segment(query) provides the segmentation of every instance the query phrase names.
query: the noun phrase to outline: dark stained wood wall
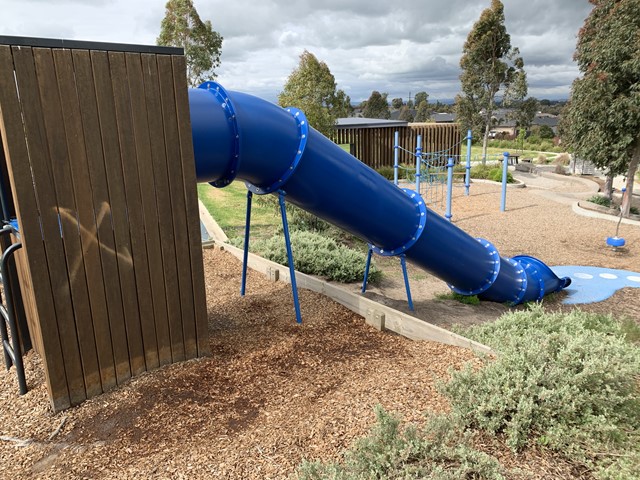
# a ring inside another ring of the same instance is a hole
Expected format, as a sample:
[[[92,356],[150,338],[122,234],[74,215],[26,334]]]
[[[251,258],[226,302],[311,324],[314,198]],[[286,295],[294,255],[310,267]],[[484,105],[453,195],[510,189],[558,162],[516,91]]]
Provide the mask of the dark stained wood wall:
[[[422,152],[437,152],[451,149],[450,154],[455,157],[460,155],[460,146],[461,138],[458,124],[428,124],[411,124],[401,127],[337,128],[333,141],[339,144],[350,144],[352,148],[352,154],[367,165],[375,169],[385,166],[394,166],[394,140],[395,132],[399,131],[399,145],[406,150],[415,152],[418,134],[422,136]],[[411,153],[401,150],[399,158],[400,163],[414,164],[415,160]]]
[[[99,394],[149,369],[208,354],[207,319],[194,164],[188,104],[185,59],[182,55],[84,49],[48,48],[0,44],[0,129],[24,249],[16,255],[29,326],[37,352],[42,355],[52,407],[58,411]]]

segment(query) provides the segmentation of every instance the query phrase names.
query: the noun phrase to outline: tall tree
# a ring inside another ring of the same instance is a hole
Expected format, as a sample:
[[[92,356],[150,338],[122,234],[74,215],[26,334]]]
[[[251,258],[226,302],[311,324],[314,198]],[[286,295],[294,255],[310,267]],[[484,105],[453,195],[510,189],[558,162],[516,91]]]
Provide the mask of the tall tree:
[[[414,98],[415,102],[413,103],[417,106],[419,106],[422,101],[428,102],[428,94],[424,91],[423,91],[416,93],[416,94]]]
[[[640,162],[640,0],[589,0],[594,6],[579,33],[575,58],[583,76],[575,80],[572,86],[571,99],[564,112],[562,124],[563,138],[578,156],[590,160],[600,167],[608,170],[609,176],[626,173],[626,189],[621,206],[623,216],[629,216],[634,184],[634,178]]]
[[[400,110],[402,108],[403,104],[403,99],[398,97],[399,98],[393,98],[391,103],[393,108],[396,110]]]
[[[504,106],[523,99],[527,93],[527,83],[523,60],[519,55],[519,49],[511,47],[510,35],[506,32],[504,10],[501,0],[492,0],[491,7],[484,10],[470,32],[465,43],[460,63],[462,73],[460,77],[462,90],[462,94],[456,97],[456,112],[458,121],[462,123],[464,130],[471,128],[483,138],[483,159],[486,158],[486,149],[493,115],[496,108],[495,100],[497,95],[501,94]]]
[[[418,106],[415,119],[416,122],[428,122],[430,118],[429,106],[426,100],[424,100],[418,104]]]
[[[363,111],[363,117],[369,118],[390,119],[390,112],[386,93],[381,93],[374,90],[368,100],[367,99]]]
[[[410,122],[413,122],[414,118],[412,111],[405,105],[401,108],[401,109],[399,113],[399,120]]]
[[[157,45],[182,47],[185,52],[188,81],[191,86],[195,87],[205,81],[216,77],[215,70],[220,64],[220,59],[223,37],[212,28],[211,20],[202,21],[191,0],[169,0],[166,4],[166,12],[161,24],[161,30],[157,41]]]
[[[299,64],[289,76],[283,90],[278,97],[278,102],[282,107],[293,106],[304,111],[310,125],[326,136],[331,137],[337,118],[349,116],[352,112],[350,97],[342,90],[336,90],[336,83],[335,79],[326,63],[320,61],[311,53],[305,50],[301,55]]]

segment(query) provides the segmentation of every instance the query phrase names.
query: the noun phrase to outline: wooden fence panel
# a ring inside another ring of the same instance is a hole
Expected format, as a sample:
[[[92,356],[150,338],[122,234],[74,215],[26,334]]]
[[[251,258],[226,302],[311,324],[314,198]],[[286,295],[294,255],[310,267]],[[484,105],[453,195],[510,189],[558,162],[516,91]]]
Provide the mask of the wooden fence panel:
[[[345,127],[337,128],[334,135],[334,141],[339,144],[349,144],[354,146],[352,154],[369,166],[375,169],[383,167],[392,167],[394,160],[394,132],[399,131],[399,144],[401,148],[399,155],[399,162],[406,164],[415,164],[414,154],[417,144],[417,136],[422,135],[422,152],[435,152],[446,151],[455,156],[460,155],[460,145],[461,139],[458,124],[410,124],[406,126],[394,127]]]
[[[54,410],[60,410],[95,396],[139,373],[172,362],[207,354],[209,349],[201,244],[184,58],[172,50],[155,53],[145,50],[91,48],[91,44],[74,47],[39,47],[5,44],[0,36],[0,128],[3,166],[9,179],[24,248],[16,256],[27,319],[36,350],[43,358],[48,389]]]

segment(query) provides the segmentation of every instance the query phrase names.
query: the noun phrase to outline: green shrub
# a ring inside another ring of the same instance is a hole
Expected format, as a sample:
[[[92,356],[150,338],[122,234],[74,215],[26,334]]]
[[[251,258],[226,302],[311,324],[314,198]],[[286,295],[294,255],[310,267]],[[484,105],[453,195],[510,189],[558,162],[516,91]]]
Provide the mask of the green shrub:
[[[414,425],[401,430],[399,420],[387,414],[379,405],[376,409],[377,422],[369,436],[359,440],[345,455],[342,462],[304,462],[297,473],[300,480],[323,480],[327,479],[340,480],[413,479],[421,478],[443,480],[475,479],[500,480],[505,479],[499,462],[493,457],[477,450],[472,445],[473,436],[465,433],[446,416],[432,418],[423,429],[417,429]]]
[[[607,207],[611,207],[611,200],[608,198],[599,195],[595,195],[591,197],[586,201]]]
[[[339,244],[333,239],[314,232],[304,231],[293,231],[290,235],[295,266],[296,270],[304,273],[321,276],[333,281],[344,282],[354,282],[363,280],[366,255],[361,252]],[[258,240],[250,244],[250,250],[255,252],[268,259],[277,263],[288,266],[288,262],[285,243],[283,235],[274,235],[273,237],[263,240]],[[381,274],[372,263],[369,275],[369,281],[375,282]],[[234,243],[242,247],[242,238]]]
[[[384,166],[377,169],[376,170],[378,173],[388,180],[394,180],[394,167],[392,166]]]
[[[631,206],[630,209],[630,213],[636,215],[640,214],[640,210],[636,207],[635,206]]]
[[[503,172],[503,167],[494,167],[489,171],[487,179],[498,182],[502,182]],[[507,171],[507,183],[514,183],[514,179],[512,173],[509,171]]]
[[[475,327],[464,332],[466,336],[489,346],[498,352],[497,358],[478,371],[469,367],[453,374],[451,382],[442,388],[451,401],[453,415],[469,428],[504,434],[508,445],[515,450],[537,443],[560,452],[577,461],[585,462],[605,471],[615,462],[633,457],[640,458],[640,388],[638,382],[640,367],[640,348],[625,338],[627,328],[611,317],[573,310],[570,314],[546,313],[541,306],[536,305],[525,311],[509,313],[493,323]],[[640,470],[640,464],[635,464],[636,472]]]

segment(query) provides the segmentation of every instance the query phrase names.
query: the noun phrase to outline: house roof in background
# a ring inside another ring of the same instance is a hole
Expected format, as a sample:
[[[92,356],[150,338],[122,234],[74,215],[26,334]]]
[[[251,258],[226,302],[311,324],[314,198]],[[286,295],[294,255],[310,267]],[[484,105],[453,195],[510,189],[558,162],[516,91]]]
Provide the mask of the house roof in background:
[[[337,119],[336,127],[341,128],[367,128],[390,127],[396,127],[407,126],[408,122],[404,121],[368,118],[356,117],[350,117],[348,118],[341,118]]]

